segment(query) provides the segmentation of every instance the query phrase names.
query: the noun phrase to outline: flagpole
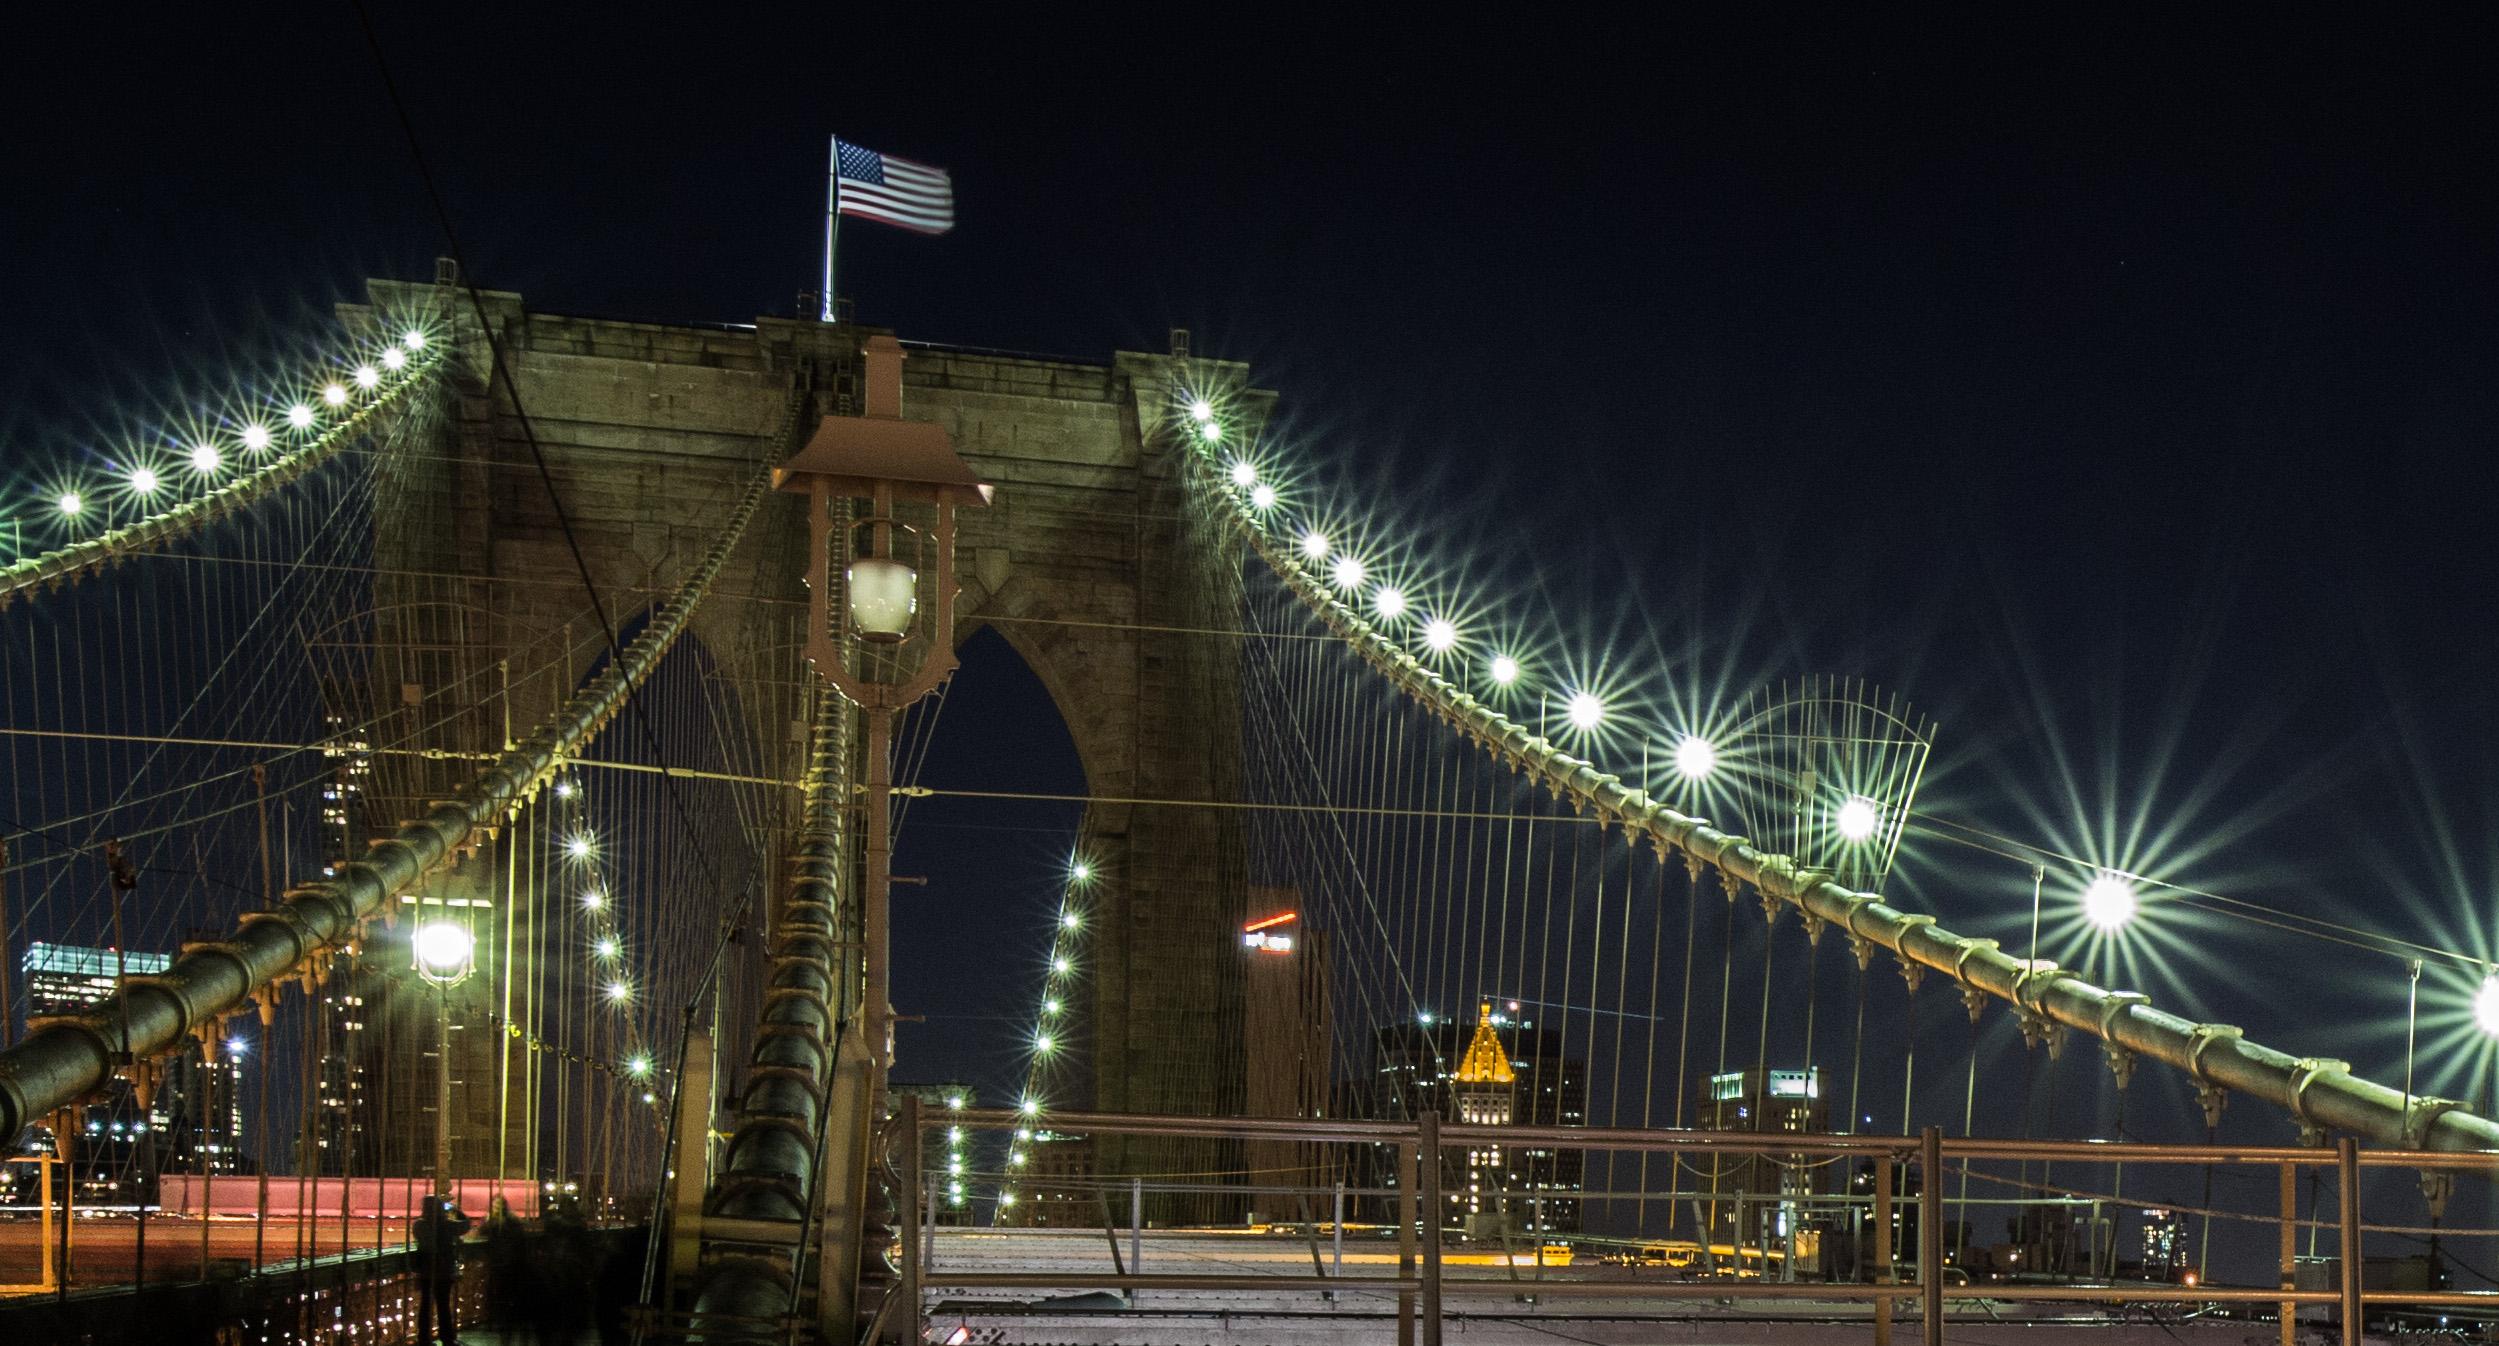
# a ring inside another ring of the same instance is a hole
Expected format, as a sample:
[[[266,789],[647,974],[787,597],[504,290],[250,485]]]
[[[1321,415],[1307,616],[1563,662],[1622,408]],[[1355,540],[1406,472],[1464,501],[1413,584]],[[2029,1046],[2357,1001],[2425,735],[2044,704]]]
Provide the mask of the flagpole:
[[[837,135],[831,139],[828,162],[828,192],[826,212],[825,239],[820,300],[820,321],[831,323],[835,318],[835,263],[840,202],[838,140]]]

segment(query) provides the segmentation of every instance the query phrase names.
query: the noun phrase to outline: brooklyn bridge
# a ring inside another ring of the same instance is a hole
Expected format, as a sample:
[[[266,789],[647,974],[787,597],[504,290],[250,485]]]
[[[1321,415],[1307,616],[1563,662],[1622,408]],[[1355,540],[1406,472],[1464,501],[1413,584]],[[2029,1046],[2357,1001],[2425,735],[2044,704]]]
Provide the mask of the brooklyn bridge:
[[[429,1201],[473,1219],[457,1310],[472,1341],[512,1325],[487,1245],[502,1231],[570,1230],[612,1329],[647,1342],[1653,1339],[1664,1322],[1704,1340],[1963,1339],[1974,1324],[2111,1338],[2275,1339],[2492,1323],[2499,981],[2469,955],[2256,906],[2056,842],[1980,830],[1920,794],[1950,730],[1852,670],[1791,669],[1709,698],[1664,697],[1573,647],[1557,613],[1436,551],[1413,500],[1362,492],[1313,437],[1276,430],[1293,393],[1173,332],[1167,346],[1081,361],[928,343],[846,319],[676,325],[549,314],[443,267],[431,280],[376,280],[291,367],[239,371],[224,401],[108,471],[46,484],[0,577],[8,791],[0,1135],[10,1138],[0,1313],[14,1341],[138,1339],[139,1324],[196,1323],[204,1341],[407,1341],[432,1264]],[[1081,792],[1031,791],[1010,771],[925,769],[970,649],[1042,687],[1082,771]],[[928,811],[983,798],[1062,810],[1067,838],[976,906],[896,866]],[[2299,1012],[2315,978],[2222,972],[2330,964],[2381,987],[2399,1038]],[[1897,861],[1954,847],[2021,895],[1965,934],[1968,896],[1902,888]],[[1020,1005],[975,1025],[994,1070],[937,1075],[920,1045],[958,1003]],[[913,920],[1020,973],[974,997]],[[2215,953],[2175,976],[2146,955],[2186,940]]]

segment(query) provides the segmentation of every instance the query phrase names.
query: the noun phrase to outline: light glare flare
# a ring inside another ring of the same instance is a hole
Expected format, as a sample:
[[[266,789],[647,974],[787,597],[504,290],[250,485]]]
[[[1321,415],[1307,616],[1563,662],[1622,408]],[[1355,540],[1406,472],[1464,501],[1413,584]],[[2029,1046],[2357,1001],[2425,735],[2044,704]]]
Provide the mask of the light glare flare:
[[[2473,1006],[2475,1023],[2482,1032],[2495,1038],[2499,1038],[2499,972],[2486,976],[2477,991]]]
[[[1203,441],[1210,445],[1220,442],[1223,437],[1223,431],[1220,423],[1209,421],[1200,425],[1200,434]]]
[[[397,371],[403,368],[406,362],[406,355],[395,347],[384,351],[381,358],[383,364],[388,370]]]
[[[1330,542],[1323,533],[1313,530],[1304,533],[1299,541],[1299,548],[1304,558],[1315,562],[1326,558],[1330,551]]]
[[[1521,671],[1520,663],[1513,657],[1507,654],[1495,655],[1490,662],[1489,671],[1491,678],[1497,685],[1505,687],[1513,685],[1519,678]]]
[[[271,442],[270,432],[263,426],[255,423],[246,426],[241,435],[241,441],[247,450],[258,451],[267,449]]]
[[[1377,615],[1386,620],[1395,620],[1404,614],[1407,608],[1407,600],[1401,589],[1391,586],[1384,586],[1375,593],[1373,606]]]
[[[1843,838],[1852,842],[1864,842],[1874,835],[1880,824],[1880,812],[1873,802],[1865,797],[1852,795],[1839,806],[1835,820],[1837,828]]]
[[[353,380],[360,389],[371,390],[378,386],[380,376],[378,371],[370,364],[361,364],[353,372]]]
[[[1240,487],[1251,487],[1257,480],[1257,470],[1246,460],[1236,460],[1229,469],[1229,476],[1234,485]]]
[[[2082,900],[2084,914],[2091,924],[2103,932],[2114,933],[2129,924],[2138,911],[2139,903],[2134,885],[2124,877],[2111,873],[2102,873],[2086,887]]]
[[[82,512],[84,507],[83,497],[76,491],[65,491],[56,499],[56,506],[61,514],[74,517]]]
[[[1339,557],[1332,568],[1332,580],[1338,588],[1349,590],[1356,589],[1363,583],[1366,573],[1365,568],[1359,560],[1350,556]]]
[[[1072,962],[1063,956],[1053,960],[1052,967],[1054,972],[1063,975],[1072,971]]]
[[[323,386],[322,399],[329,406],[336,407],[344,405],[349,395],[343,385],[334,382]]]
[[[160,481],[156,472],[151,469],[142,467],[134,470],[129,477],[131,489],[136,493],[142,495],[152,495],[159,487]]]
[[[287,413],[287,419],[290,425],[299,430],[309,428],[314,422],[314,413],[307,404],[297,403],[290,407]]]
[[[1190,414],[1193,420],[1201,424],[1211,421],[1215,414],[1210,402],[1204,399],[1197,399],[1190,405]]]
[[[1714,772],[1718,758],[1717,750],[1708,740],[1696,735],[1687,735],[1677,744],[1674,754],[1675,769],[1686,779],[1696,781],[1706,779]]]
[[[408,351],[413,352],[423,349],[426,344],[427,338],[421,329],[410,329],[404,335],[402,340],[405,347]]]
[[[628,983],[620,980],[609,983],[606,991],[607,997],[611,1002],[620,1003],[626,1002],[631,998],[632,992]]]
[[[1456,628],[1448,619],[1435,617],[1426,623],[1423,634],[1426,647],[1436,653],[1446,653],[1453,649],[1458,639]]]
[[[1272,485],[1261,483],[1252,488],[1251,501],[1254,508],[1262,511],[1271,509],[1277,504],[1278,498],[1276,490]]]
[[[439,974],[455,973],[469,961],[474,948],[474,936],[463,926],[448,922],[435,922],[419,928],[412,937],[412,951],[422,967]]]
[[[189,459],[194,471],[203,474],[213,474],[222,468],[223,460],[222,454],[213,444],[202,443],[194,446],[189,455]]]
[[[1566,712],[1570,723],[1578,732],[1585,733],[1595,730],[1603,721],[1606,712],[1602,700],[1592,692],[1581,691],[1573,694],[1567,703]]]

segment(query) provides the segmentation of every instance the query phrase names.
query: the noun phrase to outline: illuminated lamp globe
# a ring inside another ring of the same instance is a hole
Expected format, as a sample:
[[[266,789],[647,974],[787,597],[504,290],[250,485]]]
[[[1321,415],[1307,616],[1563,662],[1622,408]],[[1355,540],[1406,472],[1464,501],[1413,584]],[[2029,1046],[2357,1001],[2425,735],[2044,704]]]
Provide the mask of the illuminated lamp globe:
[[[1063,975],[1072,971],[1072,963],[1068,958],[1060,957],[1053,960],[1052,969],[1056,973]]]
[[[353,375],[354,382],[360,389],[371,390],[379,385],[379,372],[368,363],[357,367]]]
[[[1566,711],[1570,724],[1578,731],[1584,733],[1592,731],[1602,723],[1606,710],[1601,699],[1591,692],[1582,691],[1573,694],[1567,704]]]
[[[1040,1109],[1040,1103],[1038,1099],[1026,1098],[1019,1105],[1019,1111],[1022,1115],[1029,1116],[1039,1115]]]
[[[314,413],[308,405],[299,403],[290,407],[287,413],[287,418],[291,426],[299,430],[311,427],[314,420]]]
[[[1696,781],[1708,778],[1717,766],[1717,751],[1712,743],[1696,735],[1687,735],[1677,744],[1674,754],[1675,769],[1686,779]]]
[[[1062,919],[1062,924],[1065,929],[1076,930],[1081,926],[1081,917],[1075,912],[1071,911],[1063,914]]]
[[[1220,423],[1209,421],[1200,425],[1200,436],[1204,442],[1211,445],[1220,442],[1223,437],[1223,431]]]
[[[1426,623],[1423,634],[1426,647],[1436,653],[1446,653],[1453,649],[1459,637],[1453,623],[1445,618],[1433,618]]]
[[[1384,620],[1394,620],[1403,615],[1407,607],[1407,600],[1401,589],[1391,586],[1383,586],[1374,595],[1374,608],[1377,615]]]
[[[2133,884],[2122,876],[2103,872],[2086,887],[2082,899],[2084,914],[2093,926],[2104,932],[2114,933],[2129,924],[2138,911],[2138,898]]]
[[[1851,796],[1839,806],[1834,820],[1841,837],[1852,842],[1864,842],[1873,837],[1880,826],[1880,811],[1872,800],[1862,796]]]
[[[1088,881],[1093,877],[1094,871],[1092,865],[1088,862],[1080,860],[1071,864],[1070,875],[1073,880],[1080,883]]]
[[[1273,486],[1261,482],[1254,487],[1251,493],[1251,502],[1254,508],[1263,511],[1273,508],[1278,500],[1277,492]]]
[[[853,623],[862,639],[875,643],[899,643],[908,634],[917,608],[917,575],[912,567],[889,558],[863,558],[853,562],[848,573],[849,608]]]
[[[1365,566],[1357,559],[1348,556],[1337,559],[1330,575],[1338,588],[1350,590],[1357,588],[1362,584],[1366,574]]]
[[[621,980],[610,983],[606,989],[607,998],[612,1002],[622,1003],[630,999],[632,993],[630,986]]]
[[[143,495],[153,494],[159,488],[160,482],[157,474],[151,469],[140,468],[133,471],[130,476],[130,485],[134,492]]]
[[[403,343],[408,351],[413,352],[422,349],[426,344],[427,338],[421,329],[411,329],[403,336]]]
[[[242,432],[241,440],[247,450],[259,451],[268,448],[271,442],[270,432],[264,427],[255,423],[246,426]]]
[[[1514,657],[1504,654],[1497,655],[1490,661],[1489,672],[1492,679],[1497,685],[1505,687],[1513,685],[1519,678],[1521,671],[1520,665]]]
[[[189,456],[192,467],[197,473],[208,474],[218,471],[222,465],[222,454],[213,444],[201,443],[193,448]]]
[[[385,350],[382,354],[381,359],[384,366],[389,370],[397,371],[403,368],[406,362],[405,354],[399,348],[394,347]]]
[[[1330,542],[1323,533],[1313,530],[1304,533],[1299,541],[1299,548],[1304,558],[1315,562],[1326,558],[1330,551]]]
[[[419,971],[427,976],[439,979],[455,977],[466,969],[474,952],[474,936],[465,926],[449,922],[433,922],[418,928],[412,938],[411,948]]]
[[[77,491],[65,491],[57,498],[56,505],[61,514],[67,516],[76,516],[84,510],[83,497]]]
[[[601,938],[594,947],[595,954],[602,959],[612,959],[618,955],[619,949],[617,941],[612,938]]]
[[[1040,1052],[1046,1054],[1054,1051],[1055,1041],[1051,1036],[1045,1034],[1038,1036],[1035,1040],[1036,1049]]]
[[[1236,460],[1229,469],[1229,476],[1234,485],[1245,488],[1253,485],[1257,479],[1256,469],[1247,460]]]
[[[2486,977],[2477,991],[2473,1006],[2475,1023],[2482,1032],[2493,1037],[2499,1037],[2499,972]]]
[[[1192,402],[1190,409],[1190,414],[1193,420],[1201,424],[1211,421],[1215,414],[1210,402],[1203,399],[1199,399]]]
[[[637,1055],[626,1063],[627,1072],[634,1078],[640,1079],[648,1076],[653,1068],[649,1056]]]
[[[345,405],[348,394],[343,385],[334,382],[324,386],[321,397],[327,405],[334,407]]]

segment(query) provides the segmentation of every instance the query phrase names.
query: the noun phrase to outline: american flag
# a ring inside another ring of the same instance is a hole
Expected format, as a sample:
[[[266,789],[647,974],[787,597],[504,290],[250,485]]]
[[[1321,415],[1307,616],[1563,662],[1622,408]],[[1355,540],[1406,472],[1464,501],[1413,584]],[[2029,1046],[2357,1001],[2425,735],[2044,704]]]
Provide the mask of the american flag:
[[[836,171],[835,191],[840,214],[875,220],[925,234],[944,234],[954,226],[954,203],[951,177],[946,171],[862,148],[835,138],[834,143]]]

